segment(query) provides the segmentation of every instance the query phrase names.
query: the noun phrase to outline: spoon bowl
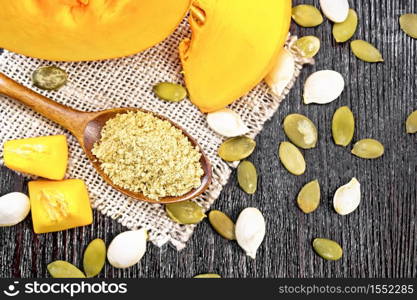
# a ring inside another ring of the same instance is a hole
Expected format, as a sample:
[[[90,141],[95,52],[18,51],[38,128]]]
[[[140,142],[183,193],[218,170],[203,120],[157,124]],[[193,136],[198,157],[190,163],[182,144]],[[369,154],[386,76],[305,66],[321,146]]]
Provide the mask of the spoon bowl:
[[[71,132],[77,139],[88,158],[101,177],[110,185],[115,189],[124,194],[135,199],[152,203],[156,203],[163,204],[189,200],[196,197],[204,192],[208,187],[211,181],[212,175],[211,165],[209,160],[197,142],[182,128],[177,124],[167,118],[152,112],[138,108],[117,108],[94,112],[82,112],[60,104],[37,93],[29,89],[0,73],[0,93],[8,96],[30,107],[47,118],[59,124]],[[200,163],[204,172],[201,178],[201,184],[198,188],[190,190],[185,195],[160,198],[159,200],[151,199],[140,193],[133,192],[118,186],[114,184],[110,178],[104,173],[98,160],[92,152],[95,143],[99,141],[101,137],[101,131],[106,122],[118,114],[126,113],[129,111],[141,111],[146,113],[150,113],[161,119],[169,121],[172,125],[180,130],[189,139],[190,143],[200,151],[201,155]]]

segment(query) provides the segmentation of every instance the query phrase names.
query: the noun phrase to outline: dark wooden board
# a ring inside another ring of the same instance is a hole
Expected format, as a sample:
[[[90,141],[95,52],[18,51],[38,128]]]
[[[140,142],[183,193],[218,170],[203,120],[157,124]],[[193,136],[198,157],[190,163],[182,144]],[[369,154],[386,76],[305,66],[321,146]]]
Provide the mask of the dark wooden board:
[[[369,64],[358,60],[351,54],[348,43],[338,45],[332,40],[331,23],[327,21],[317,28],[301,28],[293,24],[290,31],[300,36],[312,34],[321,38],[322,48],[317,56],[316,65],[305,68],[295,86],[274,117],[269,121],[257,139],[257,150],[250,158],[256,165],[260,174],[259,188],[254,196],[245,195],[237,186],[235,172],[214,206],[235,218],[244,207],[255,206],[262,210],[267,220],[267,234],[255,261],[245,256],[236,243],[227,241],[214,233],[207,221],[200,223],[184,251],[179,252],[168,246],[158,248],[149,244],[147,254],[138,265],[127,270],[116,270],[107,264],[101,277],[183,278],[206,272],[215,272],[227,277],[417,277],[417,192],[416,183],[417,157],[416,136],[405,134],[404,122],[409,113],[417,108],[417,42],[400,31],[398,17],[405,12],[417,12],[417,0],[350,0],[350,5],[357,10],[360,22],[356,38],[371,41],[383,52],[385,63]],[[53,234],[33,235],[30,217],[16,227],[0,228],[0,277],[47,277],[46,264],[57,259],[67,260],[81,267],[82,252],[90,240],[101,236],[108,244],[114,236],[125,229],[119,224],[95,211],[93,226]],[[280,125],[286,114],[295,112],[306,114],[317,124],[321,136],[317,149],[305,151],[308,169],[305,175],[296,177],[284,170],[277,158],[277,144],[286,139]],[[369,161],[353,157],[347,149],[334,146],[330,132],[331,119],[335,110],[342,105],[350,106],[356,118],[355,140],[371,137],[378,139],[386,146],[385,155],[380,159]],[[340,99],[326,106],[302,105],[302,89],[305,78],[315,70],[331,69],[341,72],[346,80],[347,86]],[[332,198],[336,189],[350,180],[355,175],[362,185],[362,202],[358,210],[347,216],[339,216],[332,209]],[[300,212],[295,205],[295,197],[303,184],[315,178],[319,179],[322,189],[322,203],[317,211],[308,216]],[[339,241],[344,249],[344,258],[336,262],[324,261],[312,252],[311,242],[314,237],[327,237]],[[0,168],[0,195],[13,191],[26,191],[26,185],[22,179],[11,171]],[[312,3],[318,5],[318,1],[297,1],[293,4]]]

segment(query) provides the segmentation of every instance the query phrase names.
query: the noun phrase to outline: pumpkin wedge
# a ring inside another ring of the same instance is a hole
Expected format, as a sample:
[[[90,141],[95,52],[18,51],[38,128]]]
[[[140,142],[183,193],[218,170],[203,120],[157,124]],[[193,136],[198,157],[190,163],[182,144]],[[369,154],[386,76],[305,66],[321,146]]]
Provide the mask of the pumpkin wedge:
[[[192,37],[182,41],[179,47],[185,78],[191,101],[204,112],[211,112],[223,108],[248,92],[264,78],[272,67],[288,35],[291,15],[291,0],[197,0],[192,3],[189,21],[192,29]]]
[[[188,10],[191,0],[44,0],[22,0],[16,1],[0,0],[0,48],[4,48],[27,56],[51,60],[64,61],[87,61],[120,57],[134,54],[150,47],[160,42],[173,32]]]

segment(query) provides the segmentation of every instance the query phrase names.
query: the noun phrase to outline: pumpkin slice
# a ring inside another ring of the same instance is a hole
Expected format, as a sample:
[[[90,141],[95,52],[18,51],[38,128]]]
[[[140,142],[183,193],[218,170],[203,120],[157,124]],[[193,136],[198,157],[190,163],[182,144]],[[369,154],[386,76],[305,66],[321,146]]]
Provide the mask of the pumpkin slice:
[[[190,23],[192,31],[192,38],[182,41],[179,48],[186,83],[191,101],[204,112],[211,112],[223,108],[248,92],[264,78],[272,67],[288,35],[291,15],[291,0],[199,0],[193,2],[191,6]]]
[[[20,1],[0,0],[0,47],[28,56],[50,60],[67,61],[77,61],[107,59],[130,55],[148,48],[160,42],[173,32],[188,10],[191,0],[47,0],[25,0]]]

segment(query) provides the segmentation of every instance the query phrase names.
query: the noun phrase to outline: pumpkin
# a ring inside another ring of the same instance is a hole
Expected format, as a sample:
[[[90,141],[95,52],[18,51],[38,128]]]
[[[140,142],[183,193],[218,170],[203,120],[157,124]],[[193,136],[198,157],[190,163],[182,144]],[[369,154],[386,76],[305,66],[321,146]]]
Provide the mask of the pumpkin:
[[[223,108],[247,93],[263,79],[273,66],[284,44],[288,34],[291,16],[291,0],[195,0],[191,6],[191,12],[189,20],[192,31],[192,39],[185,39],[180,45],[179,50],[184,72],[185,80],[191,101],[204,112],[211,112]]]
[[[148,48],[160,42],[173,32],[188,10],[191,0],[41,0],[22,0],[16,1],[0,0],[0,48],[4,48],[27,56],[51,60],[64,61],[77,61],[107,59],[130,55]]]

